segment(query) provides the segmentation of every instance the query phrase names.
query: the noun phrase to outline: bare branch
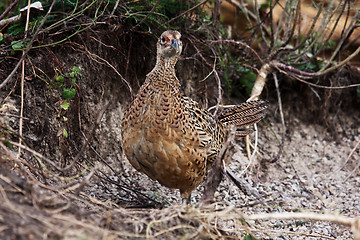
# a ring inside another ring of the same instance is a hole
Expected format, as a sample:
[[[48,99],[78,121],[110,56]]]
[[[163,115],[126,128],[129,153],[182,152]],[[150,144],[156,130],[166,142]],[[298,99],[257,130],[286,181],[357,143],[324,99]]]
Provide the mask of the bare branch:
[[[213,40],[215,41],[210,41],[209,40],[210,44],[225,43],[231,43],[233,44],[240,45],[249,49],[257,58],[261,64],[263,64],[263,60],[262,59],[254,49],[247,44],[244,43],[240,41],[230,40]]]
[[[13,1],[10,5],[0,16],[0,20],[4,18],[7,14],[10,10],[11,12],[11,10],[19,1],[20,0],[17,0]]]
[[[360,240],[360,218],[352,218],[341,215],[329,214],[319,214],[311,212],[284,212],[282,213],[264,213],[249,215],[244,217],[249,220],[263,220],[276,219],[281,220],[302,219],[306,219],[318,221],[324,221],[331,222],[348,226],[352,229],[354,236],[355,240]]]

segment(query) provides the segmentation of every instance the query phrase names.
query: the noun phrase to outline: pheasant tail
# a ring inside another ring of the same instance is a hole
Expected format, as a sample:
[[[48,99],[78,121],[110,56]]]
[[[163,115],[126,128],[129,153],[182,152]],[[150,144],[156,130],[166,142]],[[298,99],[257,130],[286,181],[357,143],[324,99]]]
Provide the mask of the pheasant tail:
[[[224,124],[225,126],[234,125],[237,127],[236,136],[243,137],[253,132],[253,129],[245,127],[251,126],[256,123],[263,119],[266,114],[264,110],[268,108],[268,102],[263,100],[256,100],[258,101],[245,102],[241,104],[227,109],[221,112],[217,116],[217,120]]]

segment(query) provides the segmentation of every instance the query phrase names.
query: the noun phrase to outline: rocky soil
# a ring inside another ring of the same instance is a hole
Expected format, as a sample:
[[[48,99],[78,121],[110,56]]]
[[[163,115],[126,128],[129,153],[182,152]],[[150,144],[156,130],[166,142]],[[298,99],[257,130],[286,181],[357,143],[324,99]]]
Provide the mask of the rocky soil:
[[[255,190],[264,198],[264,202],[259,201],[254,195],[244,193],[228,179],[223,180],[215,195],[215,201],[227,203],[241,209],[244,213],[249,214],[267,212],[296,212],[309,211],[319,213],[325,213],[340,214],[351,217],[356,217],[360,215],[360,171],[359,166],[360,160],[358,143],[360,139],[359,111],[351,115],[343,113],[337,117],[342,119],[343,126],[339,124],[337,131],[340,137],[337,142],[328,133],[326,128],[319,124],[307,124],[293,116],[286,119],[287,130],[285,134],[282,153],[280,158],[276,158],[281,147],[281,137],[283,130],[276,110],[276,102],[272,106],[265,121],[259,124],[258,137],[258,143],[259,153],[251,163],[246,156],[245,143],[244,139],[237,141],[236,151],[228,167],[233,172],[239,177],[245,180],[250,187]],[[108,162],[114,166],[118,166],[119,175],[113,178],[121,178],[134,188],[166,205],[182,204],[178,190],[170,190],[151,180],[146,176],[139,173],[125,160],[120,150],[121,141],[120,136],[120,120],[124,108],[119,104],[105,114],[96,135],[100,148],[110,153],[106,158]],[[262,223],[265,232],[254,235],[262,239],[352,239],[352,234],[350,229],[341,225],[327,222],[318,222],[307,220],[296,220],[288,221],[272,220]],[[197,204],[205,189],[201,185],[192,195],[192,204]],[[112,194],[126,198],[126,194],[113,189]],[[250,138],[253,144],[255,135],[252,134]],[[114,144],[107,144],[110,138]],[[91,185],[96,187],[96,181]],[[104,194],[100,189],[99,195]],[[287,116],[292,114],[288,111]],[[92,188],[87,189],[91,192]]]

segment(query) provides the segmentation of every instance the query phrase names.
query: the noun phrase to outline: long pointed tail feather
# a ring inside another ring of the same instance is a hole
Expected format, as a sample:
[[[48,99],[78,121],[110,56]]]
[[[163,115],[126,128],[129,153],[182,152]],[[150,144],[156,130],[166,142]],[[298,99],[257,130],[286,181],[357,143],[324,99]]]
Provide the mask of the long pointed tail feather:
[[[250,126],[258,122],[263,119],[266,114],[266,110],[268,107],[268,102],[264,100],[255,100],[257,101],[245,102],[236,106],[227,109],[221,112],[217,116],[217,120],[223,123],[225,126],[230,125],[234,125],[237,127],[237,131],[236,136],[246,136],[253,131],[250,129],[246,129],[245,126]]]

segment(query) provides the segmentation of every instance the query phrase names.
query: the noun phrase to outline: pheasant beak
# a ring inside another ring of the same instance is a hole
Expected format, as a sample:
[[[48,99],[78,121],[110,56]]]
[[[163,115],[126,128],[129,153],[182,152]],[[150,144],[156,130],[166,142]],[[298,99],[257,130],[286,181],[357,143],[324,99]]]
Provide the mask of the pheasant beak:
[[[177,39],[173,39],[171,45],[172,47],[176,49],[177,52],[179,48],[179,44]]]

